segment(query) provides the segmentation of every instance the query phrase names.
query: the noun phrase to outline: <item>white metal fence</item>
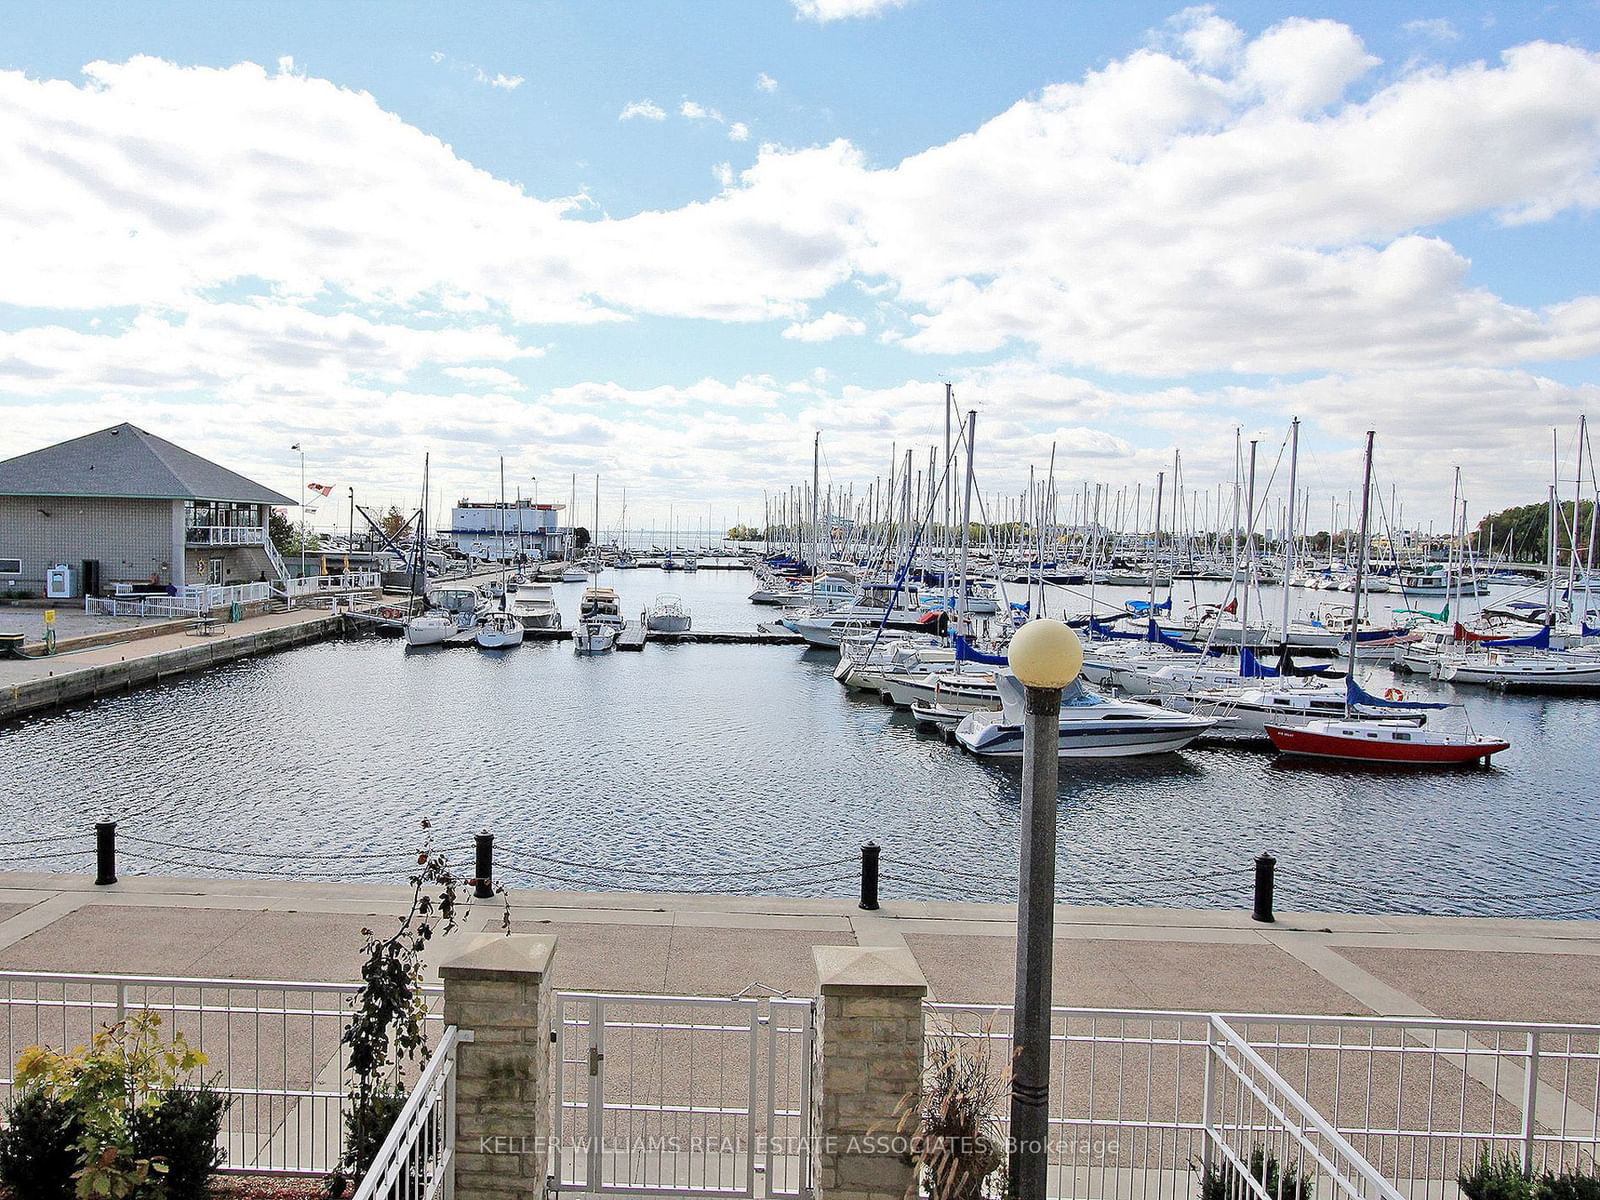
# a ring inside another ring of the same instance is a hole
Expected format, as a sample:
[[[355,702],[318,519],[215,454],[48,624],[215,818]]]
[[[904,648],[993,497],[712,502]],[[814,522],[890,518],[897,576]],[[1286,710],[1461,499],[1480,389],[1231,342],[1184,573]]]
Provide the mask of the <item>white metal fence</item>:
[[[85,597],[85,612],[92,614],[139,617],[198,617],[205,613],[237,603],[242,604],[264,602],[271,598],[271,585],[263,581],[233,585],[186,585],[174,595]]]
[[[378,572],[366,571],[358,571],[327,575],[311,575],[290,578],[285,582],[286,594],[290,601],[323,595],[340,594],[359,591],[373,591],[381,589],[381,577]]]
[[[340,1040],[358,985],[317,982],[201,979],[0,971],[0,1042],[6,1051],[0,1066],[0,1099],[11,1092],[13,1066],[21,1050],[35,1044],[66,1050],[87,1043],[93,1031],[143,1008],[160,1014],[165,1032],[178,1031],[209,1059],[201,1074],[232,1099],[219,1137],[227,1155],[223,1170],[297,1174],[323,1174],[337,1165],[343,1145],[343,1117],[354,1081],[346,1066]],[[439,1025],[436,987],[428,989],[431,1024]]]
[[[431,1200],[452,1195],[455,1142],[455,1064],[459,1033],[455,1026],[447,1026],[408,1099],[359,1186],[352,1200]]]
[[[1282,1163],[1302,1161],[1323,1180],[1336,1174],[1318,1155],[1339,1166],[1337,1190],[1374,1197],[1363,1170],[1343,1157],[1345,1147],[1406,1196],[1455,1200],[1457,1175],[1485,1153],[1512,1155],[1532,1173],[1590,1167],[1600,1155],[1600,1026],[1462,1021],[1420,1018],[1239,1014],[1062,1008],[1052,1010],[1051,1193],[1057,1196],[1189,1197],[1203,1163],[1221,1170],[1218,1148],[1225,1140],[1246,1167],[1256,1146]],[[1002,1072],[1010,1064],[1010,1006],[928,1005],[928,1036],[966,1038]],[[1219,1069],[1232,1083],[1231,1099],[1218,1094]],[[1333,1150],[1321,1144],[1330,1131],[1343,1141]]]
[[[808,1149],[813,1013],[811,1000],[642,996],[559,992],[556,998],[556,1162],[553,1169],[558,1189],[590,1195],[753,1197],[759,1193],[772,1197],[798,1197],[809,1193]]]
[[[187,545],[216,546],[262,545],[268,541],[267,529],[257,526],[190,526],[185,529],[185,540]]]

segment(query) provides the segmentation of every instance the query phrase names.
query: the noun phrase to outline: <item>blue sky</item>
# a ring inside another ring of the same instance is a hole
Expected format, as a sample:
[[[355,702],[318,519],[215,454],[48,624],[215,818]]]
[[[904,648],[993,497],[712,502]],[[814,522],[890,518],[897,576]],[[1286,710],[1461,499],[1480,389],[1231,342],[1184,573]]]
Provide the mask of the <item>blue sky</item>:
[[[1276,441],[1295,412],[1330,492],[1353,482],[1359,431],[1370,424],[1416,512],[1444,506],[1450,465],[1462,462],[1479,509],[1540,494],[1550,428],[1593,406],[1600,333],[1594,206],[1600,196],[1600,5],[1560,4],[1106,4],[927,0],[697,0],[693,3],[12,5],[1,50],[0,247],[27,248],[0,288],[0,455],[127,418],[283,486],[297,437],[313,447],[321,476],[382,498],[411,488],[428,449],[446,489],[484,493],[502,452],[518,474],[598,473],[643,512],[675,502],[746,510],[807,472],[811,428],[822,427],[839,478],[870,479],[895,445],[924,447],[941,431],[940,378],[980,410],[986,487],[1012,489],[1058,443],[1064,481],[1147,482],[1180,446],[1200,487],[1229,474],[1235,424]]]

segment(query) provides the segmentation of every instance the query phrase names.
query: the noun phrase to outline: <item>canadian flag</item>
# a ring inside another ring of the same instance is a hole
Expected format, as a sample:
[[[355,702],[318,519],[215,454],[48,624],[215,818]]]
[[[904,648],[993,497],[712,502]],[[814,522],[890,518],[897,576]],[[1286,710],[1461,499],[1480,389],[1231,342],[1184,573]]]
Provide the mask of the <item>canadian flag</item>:
[[[333,490],[332,485],[326,485],[314,482],[307,485],[308,490],[319,494],[326,498],[330,496]]]

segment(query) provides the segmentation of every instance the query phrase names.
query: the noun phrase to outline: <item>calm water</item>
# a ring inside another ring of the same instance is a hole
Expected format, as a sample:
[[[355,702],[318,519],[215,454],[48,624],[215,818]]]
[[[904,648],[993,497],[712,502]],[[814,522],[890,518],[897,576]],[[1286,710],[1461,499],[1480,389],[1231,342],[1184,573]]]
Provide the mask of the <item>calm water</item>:
[[[496,656],[468,648],[408,651],[396,641],[366,638],[320,644],[0,728],[0,836],[17,840],[86,830],[105,815],[121,821],[125,871],[401,879],[422,817],[432,818],[441,844],[461,852],[479,827],[497,833],[497,865],[508,882],[568,887],[852,895],[860,843],[882,844],[887,897],[1014,899],[1020,775],[964,756],[874,700],[849,694],[830,678],[835,657],[789,647],[651,646],[641,653],[580,659],[566,643],[532,644]],[[1277,854],[1282,907],[1575,916],[1600,914],[1595,786],[1600,700],[1464,691],[1475,727],[1509,735],[1514,747],[1491,768],[1427,773],[1290,764],[1260,751],[1200,748],[1156,759],[1062,764],[1059,888],[1065,900],[1245,907],[1253,854]],[[699,628],[747,628],[774,613],[747,604],[748,574],[608,573],[632,614],[662,590],[682,593]],[[14,850],[18,866],[82,871],[88,857],[47,843]],[[582,587],[557,588],[570,610]],[[1431,687],[1406,678],[1408,693]]]

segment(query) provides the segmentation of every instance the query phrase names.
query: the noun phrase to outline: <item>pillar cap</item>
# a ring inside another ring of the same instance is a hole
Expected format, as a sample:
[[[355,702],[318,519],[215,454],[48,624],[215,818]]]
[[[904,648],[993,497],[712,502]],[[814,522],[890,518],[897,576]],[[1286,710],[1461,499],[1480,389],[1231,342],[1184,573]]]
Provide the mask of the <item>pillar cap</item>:
[[[463,952],[439,966],[440,979],[475,980],[505,982],[537,981],[547,973],[555,950],[557,937],[544,935],[512,935],[497,932],[473,935]]]
[[[928,991],[927,981],[911,952],[904,948],[824,945],[812,947],[821,996],[839,995],[909,997],[923,997]]]

